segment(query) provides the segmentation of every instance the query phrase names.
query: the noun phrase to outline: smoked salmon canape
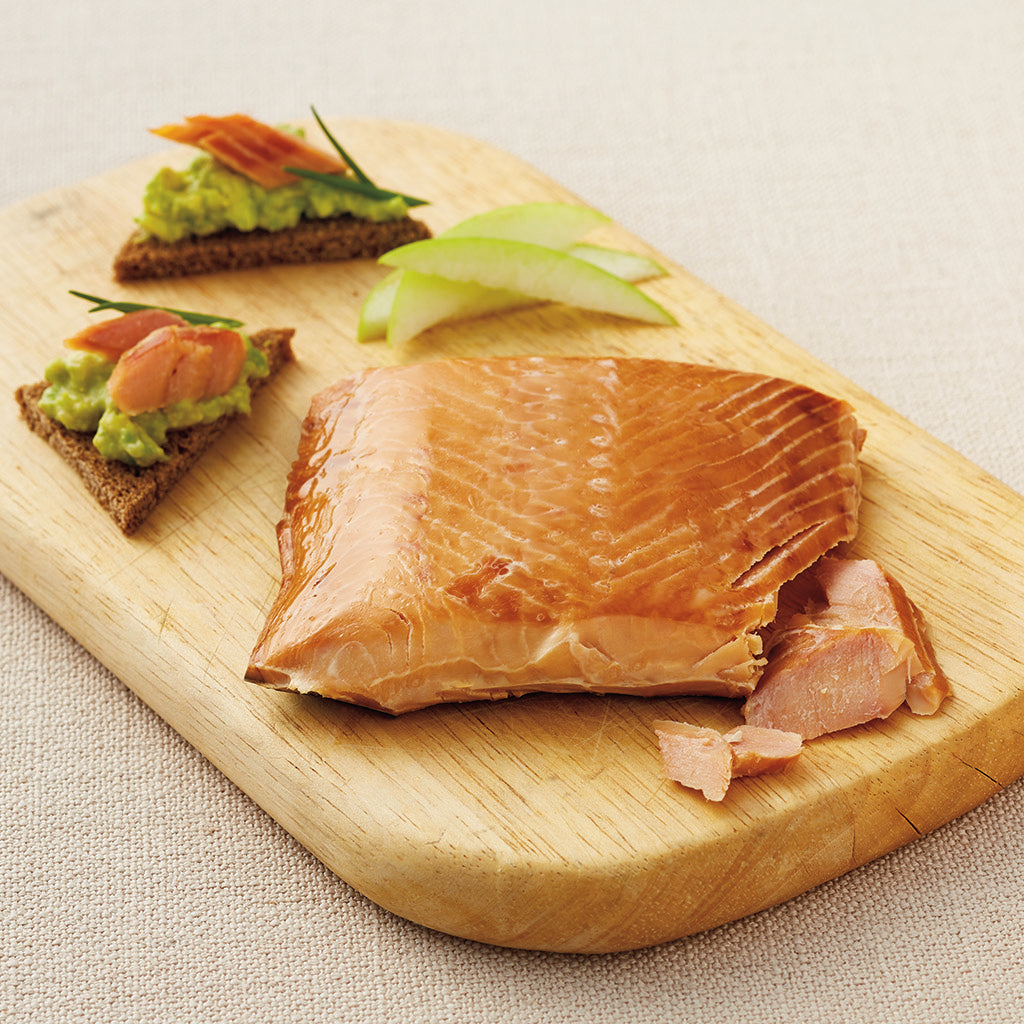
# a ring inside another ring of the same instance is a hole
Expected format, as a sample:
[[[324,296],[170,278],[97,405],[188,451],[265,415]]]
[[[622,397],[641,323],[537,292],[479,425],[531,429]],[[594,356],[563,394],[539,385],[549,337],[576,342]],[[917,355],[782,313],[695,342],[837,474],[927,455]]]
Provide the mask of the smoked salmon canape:
[[[83,295],[99,304],[94,309],[113,309],[122,315],[91,324],[65,341],[65,352],[46,367],[44,380],[18,389],[15,395],[26,423],[67,461],[125,534],[133,534],[168,491],[236,418],[250,413],[253,396],[292,358],[292,328],[270,329],[248,334],[239,321],[132,303],[113,303]]]
[[[160,137],[199,151],[185,169],[161,168],[145,187],[137,227],[114,258],[114,278],[120,281],[173,277],[277,265],[375,258],[403,244],[429,237],[427,225],[410,217],[410,210],[426,201],[376,186],[345,151],[313,110],[317,122],[332,147],[331,152],[309,142],[301,128],[271,126],[242,113],[220,116],[198,115],[151,130]]]

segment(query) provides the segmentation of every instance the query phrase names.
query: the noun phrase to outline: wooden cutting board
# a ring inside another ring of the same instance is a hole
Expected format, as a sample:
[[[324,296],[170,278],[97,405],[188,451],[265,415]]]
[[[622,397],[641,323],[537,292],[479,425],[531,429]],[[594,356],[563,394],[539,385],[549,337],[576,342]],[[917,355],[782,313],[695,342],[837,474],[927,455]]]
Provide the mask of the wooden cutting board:
[[[123,537],[55,454],[20,422],[13,399],[2,403],[0,570],[331,869],[378,904],[423,925],[490,943],[546,950],[596,952],[641,947],[699,931],[776,904],[909,842],[978,804],[1024,773],[1024,674],[1019,645],[1024,628],[1024,500],[678,267],[643,288],[678,315],[679,328],[647,327],[552,305],[435,331],[400,350],[353,341],[358,308],[383,269],[371,261],[218,275],[173,282],[115,286],[109,269],[113,253],[130,231],[144,184],[160,164],[184,165],[189,155],[180,148],[0,212],[0,363],[6,390],[37,379],[64,339],[92,318],[67,289],[236,316],[250,327],[294,326],[297,361],[259,400],[253,418],[233,428],[131,540]],[[277,588],[280,573],[274,533],[302,417],[315,390],[362,366],[486,353],[637,354],[726,365],[787,376],[849,399],[866,429],[863,526],[854,553],[878,558],[897,575],[922,609],[955,694],[936,717],[920,718],[907,713],[810,743],[796,766],[783,775],[738,781],[717,806],[663,778],[651,721],[669,716],[724,728],[741,722],[736,701],[537,696],[488,704],[437,707],[396,719],[321,699],[268,691],[242,681],[248,655]],[[578,200],[529,166],[479,142],[410,123],[338,120],[331,127],[375,180],[432,199],[421,215],[436,232],[474,212],[522,200]],[[592,240],[651,253],[641,241],[610,225]]]

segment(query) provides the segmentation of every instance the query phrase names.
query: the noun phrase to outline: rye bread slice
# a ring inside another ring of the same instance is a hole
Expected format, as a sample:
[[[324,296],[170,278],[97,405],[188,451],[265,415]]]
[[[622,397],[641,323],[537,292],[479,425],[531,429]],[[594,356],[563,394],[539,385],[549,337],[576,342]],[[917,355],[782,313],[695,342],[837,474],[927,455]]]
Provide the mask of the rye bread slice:
[[[119,281],[164,278],[287,264],[300,264],[377,257],[403,244],[429,237],[431,232],[422,222],[406,217],[396,221],[376,222],[344,214],[321,220],[303,220],[293,228],[274,231],[260,229],[244,232],[230,228],[207,236],[187,238],[171,243],[144,237],[138,232],[129,238],[115,257],[114,276]]]
[[[169,431],[165,448],[169,458],[146,468],[132,467],[118,461],[104,458],[93,445],[91,433],[70,431],[40,410],[38,403],[47,386],[45,381],[18,387],[15,396],[27,425],[49,443],[78,473],[89,490],[126,536],[134,533],[168,492],[240,414],[229,414],[211,423]],[[250,387],[254,397],[293,356],[291,342],[294,329],[265,329],[250,335],[252,342],[266,355],[270,368],[269,376],[252,380]]]

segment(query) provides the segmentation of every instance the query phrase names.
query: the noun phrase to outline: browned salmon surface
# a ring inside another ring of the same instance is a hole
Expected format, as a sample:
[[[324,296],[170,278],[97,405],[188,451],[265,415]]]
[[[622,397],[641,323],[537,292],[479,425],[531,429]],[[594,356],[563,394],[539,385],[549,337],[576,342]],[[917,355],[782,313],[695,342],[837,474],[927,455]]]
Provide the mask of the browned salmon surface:
[[[778,588],[837,544],[856,534],[860,478],[857,457],[862,437],[849,404],[793,382],[704,366],[645,359],[526,357],[443,360],[366,370],[316,394],[305,420],[278,530],[283,579],[251,657],[248,679],[400,713],[436,703],[504,697],[534,691],[745,696],[751,692],[762,667],[760,629],[775,616]]]
[[[918,610],[900,585],[873,560],[825,557],[794,584],[801,590],[805,606],[779,619],[768,641],[768,663],[755,693],[745,703],[744,712],[747,724],[798,732],[805,740],[888,716],[906,702],[914,713],[933,714],[951,690],[947,679],[937,665]]]

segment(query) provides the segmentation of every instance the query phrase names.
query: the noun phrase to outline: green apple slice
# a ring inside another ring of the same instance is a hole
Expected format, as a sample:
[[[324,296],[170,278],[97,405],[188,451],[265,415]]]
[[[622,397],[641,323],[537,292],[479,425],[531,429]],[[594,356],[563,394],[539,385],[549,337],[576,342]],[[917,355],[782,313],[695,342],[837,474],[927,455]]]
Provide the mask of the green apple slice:
[[[470,217],[445,230],[436,237],[488,237],[529,242],[561,249],[573,244],[590,231],[609,222],[609,217],[589,207],[555,202],[532,202],[499,207]],[[389,314],[401,271],[396,271],[381,280],[368,294],[361,309],[357,330],[357,341],[368,341],[385,336]]]
[[[443,238],[460,237],[495,238],[533,243],[559,249],[563,249],[576,242],[593,229],[609,223],[610,218],[589,207],[555,202],[534,202],[499,207],[470,217],[441,232],[437,237]]]
[[[585,243],[579,243],[570,246],[567,250],[569,254],[586,261],[629,282],[634,283],[665,276],[666,270],[654,260],[641,254]]]
[[[398,344],[439,322],[494,313],[535,304],[539,300],[517,293],[487,288],[470,282],[448,282],[441,296],[443,278],[420,274],[434,285],[419,280],[414,284],[400,284],[408,272],[399,268],[392,271],[370,290],[362,306],[357,331],[357,338],[361,343],[389,336],[390,344]],[[569,253],[633,283],[664,276],[665,269],[649,257],[621,250],[589,244],[578,243],[569,247]],[[388,324],[396,297],[400,293],[403,308],[396,318],[396,325],[403,325],[401,335],[397,329],[388,332]],[[423,302],[423,312],[416,316],[411,307],[416,302]],[[436,294],[428,294],[431,286]]]
[[[437,238],[407,244],[380,257],[380,263],[454,281],[469,282],[491,288],[518,293],[536,300],[559,302],[590,310],[658,324],[675,324],[675,319],[664,308],[629,282],[591,263],[562,251],[532,243],[490,238],[468,237]],[[405,334],[392,309],[388,330],[397,337]]]
[[[465,319],[533,304],[535,301],[517,292],[487,287],[471,281],[458,281],[406,269],[396,290],[385,330],[388,343],[394,346],[403,343],[430,327],[444,321]]]
[[[504,289],[488,288],[469,281],[448,281],[435,275],[400,269],[392,271],[384,280],[388,285],[386,296],[367,301],[375,307],[360,316],[359,324],[367,330],[358,336],[360,341],[386,337],[390,345],[399,345],[439,323],[534,305],[542,300]],[[567,252],[631,282],[642,281],[664,275],[666,269],[647,257],[621,250],[588,245],[574,245]],[[384,302],[390,300],[390,307],[385,309]]]
[[[405,272],[399,268],[390,272],[369,290],[361,307],[357,328],[357,341],[366,342],[385,337],[389,318],[397,289]]]

